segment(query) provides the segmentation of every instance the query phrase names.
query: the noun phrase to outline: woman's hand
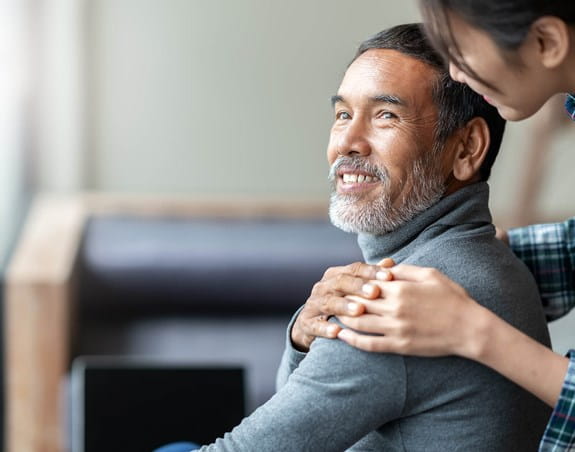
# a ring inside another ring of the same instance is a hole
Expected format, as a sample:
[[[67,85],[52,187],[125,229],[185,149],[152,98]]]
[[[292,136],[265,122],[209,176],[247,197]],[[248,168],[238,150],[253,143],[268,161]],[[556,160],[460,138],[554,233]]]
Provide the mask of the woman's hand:
[[[353,346],[368,351],[396,353],[423,356],[438,356],[454,354],[467,357],[474,357],[482,345],[478,339],[483,336],[478,330],[483,326],[481,319],[489,315],[487,310],[474,301],[463,288],[435,269],[418,267],[409,265],[400,265],[389,269],[394,280],[372,282],[380,288],[380,297],[376,299],[368,299],[354,295],[346,297],[365,306],[362,316],[347,316],[341,313],[337,316],[343,324],[360,332],[377,334],[376,336],[363,334],[347,329],[341,329],[338,333],[338,337]]]
[[[496,227],[496,238],[500,240],[507,245],[509,245],[509,239],[508,235],[507,230]]]
[[[365,299],[376,299],[380,294],[380,288],[375,284],[374,280],[384,281],[389,279],[392,275],[384,268],[394,266],[393,259],[385,259],[378,265],[370,265],[358,262],[346,266],[329,268],[319,282],[314,285],[311,294],[293,326],[291,332],[291,339],[294,346],[301,351],[307,351],[316,336],[331,338],[336,338],[341,328],[337,325],[328,321],[329,317],[335,315],[357,316],[364,312],[364,307],[362,303],[356,303],[345,296],[350,295],[361,296]]]
[[[346,298],[364,305],[364,314],[358,317],[339,315],[340,322],[356,330],[377,335],[364,335],[348,329],[340,329],[338,337],[353,346],[367,351],[384,352],[431,357],[435,356],[456,355],[471,359],[488,366],[535,395],[551,407],[555,405],[562,389],[569,364],[569,359],[559,355],[506,322],[473,300],[463,288],[435,269],[404,265],[399,265],[389,270],[393,280],[373,282],[380,288],[380,297],[376,299],[367,299],[352,295]]]
[[[551,406],[557,402],[570,360],[557,354],[507,323],[473,300],[462,287],[435,269],[404,265],[386,268],[357,263],[349,266],[329,269],[313,289],[310,297],[292,328],[291,337],[296,347],[306,351],[316,336],[337,337],[358,348],[368,351],[423,356],[457,355],[477,361],[493,369],[532,393]],[[358,332],[327,322],[328,315],[337,315],[341,322]],[[380,263],[388,267],[394,266],[390,259]],[[367,335],[359,332],[376,334]]]

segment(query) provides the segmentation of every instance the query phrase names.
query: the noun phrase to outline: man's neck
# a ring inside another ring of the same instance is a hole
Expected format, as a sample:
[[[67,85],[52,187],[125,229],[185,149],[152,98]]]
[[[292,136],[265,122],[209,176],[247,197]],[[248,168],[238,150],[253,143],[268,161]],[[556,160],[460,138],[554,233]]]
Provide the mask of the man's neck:
[[[448,178],[445,185],[446,187],[445,192],[443,197],[448,196],[462,189],[467,186],[474,184],[480,181],[479,175],[474,176],[472,180],[462,181],[458,179],[451,173]]]
[[[475,184],[471,184],[443,198],[439,202],[395,230],[384,235],[362,233],[358,234],[358,242],[367,263],[376,263],[383,258],[392,257],[399,263],[416,250],[420,244],[457,230],[481,227],[488,227],[494,233],[488,205],[489,195],[489,187],[484,181]]]

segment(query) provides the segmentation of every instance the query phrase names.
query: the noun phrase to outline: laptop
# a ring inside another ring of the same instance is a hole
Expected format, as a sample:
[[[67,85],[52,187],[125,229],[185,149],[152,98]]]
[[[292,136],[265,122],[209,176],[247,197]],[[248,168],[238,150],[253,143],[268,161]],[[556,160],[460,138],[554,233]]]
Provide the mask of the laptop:
[[[77,357],[73,363],[71,377],[71,416],[72,452],[146,452],[171,442],[186,441],[202,444],[209,444],[240,423],[245,415],[244,370],[240,367],[225,367],[203,366],[196,364],[171,364],[158,360],[105,357]]]

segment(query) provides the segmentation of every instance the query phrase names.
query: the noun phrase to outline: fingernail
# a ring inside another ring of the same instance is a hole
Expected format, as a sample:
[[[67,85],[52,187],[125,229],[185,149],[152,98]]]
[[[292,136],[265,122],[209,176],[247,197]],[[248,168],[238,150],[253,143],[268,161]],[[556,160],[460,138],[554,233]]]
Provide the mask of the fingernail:
[[[369,284],[364,284],[362,287],[362,291],[367,295],[371,295],[375,289],[375,288],[373,285]]]
[[[376,279],[381,280],[389,280],[391,275],[390,276],[390,272],[386,270],[381,270],[376,273]]]
[[[395,265],[395,263],[393,259],[391,258],[383,258],[378,264],[378,265],[386,267],[389,267]]]
[[[349,313],[353,314],[357,314],[359,311],[359,306],[355,303],[348,303],[347,305],[347,309]]]

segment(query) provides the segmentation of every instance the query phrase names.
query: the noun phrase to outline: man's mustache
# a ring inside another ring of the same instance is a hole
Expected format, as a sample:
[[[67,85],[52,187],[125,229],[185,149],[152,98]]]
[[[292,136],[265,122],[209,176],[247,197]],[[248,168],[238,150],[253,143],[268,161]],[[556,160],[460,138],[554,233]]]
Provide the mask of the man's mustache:
[[[389,178],[389,174],[386,168],[375,165],[371,163],[362,157],[354,157],[340,156],[331,166],[328,176],[328,181],[333,183],[336,180],[338,171],[343,167],[354,170],[362,171],[370,174],[376,177],[381,181],[385,181]]]

